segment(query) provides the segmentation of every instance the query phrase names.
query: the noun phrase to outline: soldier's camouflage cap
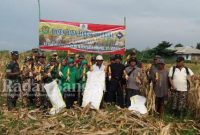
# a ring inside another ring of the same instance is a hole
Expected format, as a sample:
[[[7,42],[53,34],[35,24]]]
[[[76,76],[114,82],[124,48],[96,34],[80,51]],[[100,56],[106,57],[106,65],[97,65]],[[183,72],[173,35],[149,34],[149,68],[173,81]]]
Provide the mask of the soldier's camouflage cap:
[[[56,58],[52,58],[51,57],[50,62],[57,62]]]
[[[32,61],[34,59],[32,57],[28,56],[25,58],[25,61]]]

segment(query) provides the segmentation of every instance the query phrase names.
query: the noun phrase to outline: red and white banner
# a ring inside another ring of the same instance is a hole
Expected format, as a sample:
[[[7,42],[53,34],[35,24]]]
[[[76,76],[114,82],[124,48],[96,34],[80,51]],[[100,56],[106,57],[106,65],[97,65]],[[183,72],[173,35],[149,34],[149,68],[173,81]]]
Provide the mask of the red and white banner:
[[[40,49],[51,50],[61,50],[65,51],[68,50],[76,52],[98,53],[103,54],[123,54],[125,51],[125,26],[116,25],[98,24],[82,23],[70,22],[58,21],[44,20],[40,20],[40,28],[39,41]]]

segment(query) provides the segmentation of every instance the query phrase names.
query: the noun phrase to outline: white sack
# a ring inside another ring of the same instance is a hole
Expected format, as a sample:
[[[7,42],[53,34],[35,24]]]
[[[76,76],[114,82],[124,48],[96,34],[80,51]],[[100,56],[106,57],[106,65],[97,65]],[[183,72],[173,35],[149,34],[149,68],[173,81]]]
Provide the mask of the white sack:
[[[66,107],[66,105],[63,99],[57,83],[58,82],[54,81],[48,84],[45,84],[44,87],[49,98],[52,105],[52,108],[51,108],[49,113],[52,115],[58,113],[64,108]]]
[[[146,101],[146,98],[142,96],[136,95],[137,96],[133,96],[129,99],[131,100],[131,105],[128,109],[131,111],[135,112],[139,112],[141,114],[146,114],[147,113],[147,109],[145,105]]]
[[[93,72],[88,72],[88,77],[86,82],[86,86],[83,94],[83,98],[82,107],[86,107],[90,102],[91,104],[91,108],[94,109],[99,110],[100,104],[103,96],[103,92],[105,89],[105,72],[103,71],[91,71]]]

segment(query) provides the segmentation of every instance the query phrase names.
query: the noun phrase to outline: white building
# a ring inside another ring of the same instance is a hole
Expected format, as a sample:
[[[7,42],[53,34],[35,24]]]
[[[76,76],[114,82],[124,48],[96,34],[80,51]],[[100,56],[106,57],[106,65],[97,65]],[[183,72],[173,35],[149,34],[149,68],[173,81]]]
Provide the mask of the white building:
[[[181,56],[185,58],[185,60],[194,61],[200,61],[200,50],[198,49],[187,46],[185,47],[175,47],[173,50],[177,51],[174,53],[178,56]]]

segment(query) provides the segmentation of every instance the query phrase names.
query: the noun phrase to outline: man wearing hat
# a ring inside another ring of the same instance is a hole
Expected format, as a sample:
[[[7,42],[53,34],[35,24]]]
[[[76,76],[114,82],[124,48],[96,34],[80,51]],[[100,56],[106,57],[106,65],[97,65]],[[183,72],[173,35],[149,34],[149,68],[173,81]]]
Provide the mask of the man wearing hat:
[[[91,58],[91,65],[97,64],[96,63],[96,57],[94,56],[92,57]]]
[[[129,66],[128,63],[130,59],[135,59],[136,61],[136,66],[139,68],[143,68],[143,66],[141,62],[141,61],[138,60],[136,56],[136,50],[132,50],[128,53],[130,54],[127,56],[125,64],[127,68]]]
[[[161,56],[157,55],[156,54],[153,60],[153,64],[151,66],[150,64],[146,72],[149,83],[153,82],[152,81],[153,76],[154,74],[158,69],[158,62],[161,58]]]
[[[110,88],[110,84],[111,74],[111,69],[110,65],[114,63],[115,63],[115,55],[111,55],[110,58],[110,62],[107,67],[106,72],[106,86],[105,97],[105,101],[108,102],[108,98],[109,98],[108,92]]]
[[[68,61],[68,67],[63,70],[62,71],[63,74],[62,79],[63,80],[62,83],[62,88],[63,98],[66,104],[66,108],[69,109],[72,107],[73,107],[74,101],[78,100],[77,99],[77,81],[78,79],[77,68],[75,67],[74,60],[70,58]]]
[[[12,59],[6,67],[6,73],[7,85],[6,89],[7,87],[7,93],[8,91],[7,98],[7,104],[8,110],[12,110],[15,106],[16,108],[16,103],[19,96],[19,90],[21,86],[20,83],[20,70],[18,62],[19,55],[18,51],[12,51],[11,53],[11,57]]]
[[[39,49],[37,48],[33,48],[32,51],[32,58],[34,62],[38,61]]]
[[[126,91],[126,107],[129,107],[131,104],[130,98],[133,96],[141,94],[140,93],[140,88],[139,90],[141,83],[141,69],[136,66],[136,61],[137,63],[136,59],[132,58],[134,59],[130,59],[128,65],[130,66],[126,67],[125,72],[127,82]]]
[[[159,114],[159,117],[162,119],[164,115],[164,105],[165,101],[167,101],[168,94],[169,90],[168,71],[165,68],[165,63],[164,59],[159,59],[158,64],[158,70],[154,73],[153,78],[153,86],[155,87],[153,87],[156,97],[155,102],[156,106],[156,110]]]
[[[33,71],[34,77],[34,84],[35,103],[36,107],[41,107],[42,105],[42,100],[43,96],[42,98],[44,91],[43,87],[44,83],[43,80],[44,72],[46,64],[45,63],[45,58],[46,58],[43,52],[39,52],[38,59],[39,60],[35,63]]]
[[[83,54],[79,54],[78,59],[75,60],[76,68],[79,68],[81,65],[81,61],[85,59],[84,55]]]
[[[78,80],[78,84],[77,82],[78,86],[78,102],[81,107],[82,101],[82,94],[85,88],[87,77],[87,72],[89,71],[89,67],[87,61],[88,60],[83,60],[82,59],[81,64],[79,68],[78,70],[77,68]]]
[[[168,76],[170,80],[172,95],[172,108],[173,114],[179,117],[183,117],[184,116],[187,109],[187,102],[188,90],[190,89],[189,80],[194,74],[188,67],[185,67],[184,62],[184,57],[177,57],[176,64],[176,66],[171,67],[169,71],[169,75]]]
[[[33,79],[33,75],[32,62],[33,61],[32,57],[28,56],[25,59],[25,61],[21,68],[21,74],[22,90],[22,99],[23,107],[28,107],[29,104],[30,106],[29,101],[29,97],[31,93],[30,92],[32,87],[31,84],[32,84],[31,80]]]
[[[93,65],[92,68],[93,71],[105,71],[105,66],[103,64],[103,60],[104,62],[102,55],[98,55],[96,58],[96,64]]]
[[[121,61],[122,59],[120,55],[115,55],[115,63],[111,64],[110,67],[111,74],[110,83],[110,89],[108,89],[108,102],[113,103],[115,103],[122,108],[124,107],[124,101],[123,84],[123,78],[125,66],[122,63],[121,65]]]
[[[56,58],[51,58],[49,64],[48,63],[44,70],[43,77],[43,83],[46,84],[50,83],[56,79],[59,78],[59,73],[58,66]],[[42,109],[48,109],[46,108],[50,107],[50,103],[48,98],[46,94],[46,91],[43,91],[44,95],[43,96],[42,103],[44,103],[40,106],[42,106]]]

